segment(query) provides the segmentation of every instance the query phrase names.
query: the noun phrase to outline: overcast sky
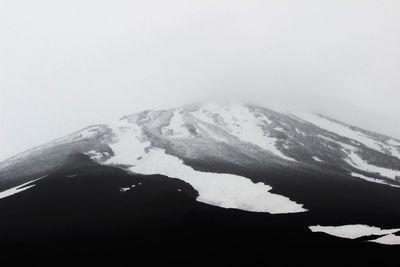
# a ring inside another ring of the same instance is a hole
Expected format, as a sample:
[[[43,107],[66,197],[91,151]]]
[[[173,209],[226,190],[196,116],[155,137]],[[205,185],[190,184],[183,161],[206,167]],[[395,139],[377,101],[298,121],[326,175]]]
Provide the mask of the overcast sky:
[[[86,0],[0,0],[1,4],[0,113],[0,160],[32,147],[62,136],[91,124],[108,121],[116,117],[145,109],[167,108],[205,100],[223,98],[253,102],[266,106],[278,106],[322,113],[346,122],[400,138],[400,1],[369,0],[261,1],[250,0],[234,1],[190,1],[162,0],[158,1]]]

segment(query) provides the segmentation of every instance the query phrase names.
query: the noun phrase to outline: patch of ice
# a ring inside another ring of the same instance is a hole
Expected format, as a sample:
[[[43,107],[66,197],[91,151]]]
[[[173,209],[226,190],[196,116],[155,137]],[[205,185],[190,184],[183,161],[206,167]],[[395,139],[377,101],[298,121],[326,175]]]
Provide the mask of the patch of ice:
[[[390,235],[386,235],[373,240],[369,240],[369,242],[373,242],[381,244],[390,245],[400,245],[400,236],[399,236],[392,234],[388,234]]]
[[[357,173],[352,172],[351,175],[354,177],[360,178],[366,181],[375,183],[382,184],[394,187],[400,187],[400,186],[391,184],[386,182],[385,181],[374,178],[368,177],[364,175]]]
[[[377,227],[359,224],[352,225],[332,226],[319,226],[321,225],[314,226],[310,226],[309,229],[313,232],[322,232],[330,235],[339,237],[343,238],[354,239],[359,238],[364,236],[377,235],[383,235],[395,233],[400,231],[400,228],[392,229],[382,229]]]
[[[31,181],[25,183],[7,190],[0,192],[0,199],[2,199],[18,193],[22,192],[31,188],[35,186],[34,182],[46,177],[48,176],[46,175],[47,176],[43,176]],[[30,186],[29,184],[32,184]]]
[[[270,193],[271,187],[262,183],[254,183],[249,179],[240,176],[229,174],[223,174],[197,171],[188,166],[184,165],[181,160],[173,156],[166,154],[162,149],[151,149],[138,163],[136,166],[130,168],[131,171],[138,173],[151,175],[152,174],[159,174],[182,180],[192,185],[199,194],[197,201],[225,208],[232,208],[255,212],[282,213],[287,213],[302,212],[307,211],[302,206],[286,197],[276,194]]]

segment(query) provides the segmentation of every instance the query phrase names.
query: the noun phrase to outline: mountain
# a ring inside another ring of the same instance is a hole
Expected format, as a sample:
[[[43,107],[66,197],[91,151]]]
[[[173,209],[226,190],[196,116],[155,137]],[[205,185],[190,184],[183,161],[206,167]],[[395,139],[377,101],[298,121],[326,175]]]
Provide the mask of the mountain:
[[[149,246],[166,259],[182,258],[193,260],[197,255],[194,251],[200,250],[214,256],[237,251],[246,256],[251,254],[264,255],[266,248],[346,248],[389,253],[400,244],[400,211],[397,206],[400,200],[400,140],[348,125],[321,115],[301,112],[279,112],[253,105],[211,103],[164,110],[149,110],[125,116],[113,122],[91,126],[13,157],[0,163],[0,219],[0,235],[5,245],[0,248],[12,254],[16,251],[32,252],[44,248],[59,252],[70,250],[93,252],[104,251],[105,244],[117,243],[119,257],[133,248],[143,257],[149,252],[143,248]],[[173,251],[185,252],[178,256]],[[53,248],[56,243],[61,251]]]

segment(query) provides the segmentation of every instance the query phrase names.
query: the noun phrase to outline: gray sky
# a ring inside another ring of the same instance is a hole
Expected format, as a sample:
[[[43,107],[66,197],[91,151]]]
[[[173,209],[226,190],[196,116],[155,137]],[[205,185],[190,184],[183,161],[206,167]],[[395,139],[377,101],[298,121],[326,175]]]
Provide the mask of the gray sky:
[[[94,123],[105,122],[119,116],[150,108],[165,108],[218,98],[255,102],[265,106],[279,106],[322,113],[346,122],[400,138],[400,1],[343,0],[287,1],[281,0],[203,1],[149,0],[137,1],[107,0],[1,0],[0,72],[0,160],[27,149]]]

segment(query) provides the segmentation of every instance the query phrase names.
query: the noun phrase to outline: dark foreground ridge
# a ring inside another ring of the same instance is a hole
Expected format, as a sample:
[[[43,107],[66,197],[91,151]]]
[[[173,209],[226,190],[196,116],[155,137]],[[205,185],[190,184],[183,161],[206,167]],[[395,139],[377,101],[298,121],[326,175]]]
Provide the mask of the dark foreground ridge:
[[[330,179],[323,181],[324,187],[311,177],[290,177],[294,179],[300,179],[304,185],[299,189],[287,187],[282,182],[280,189],[302,201],[310,211],[305,213],[274,215],[214,207],[196,201],[197,193],[191,186],[180,180],[158,175],[146,176],[129,174],[119,169],[91,163],[80,166],[76,163],[88,160],[84,155],[77,155],[68,166],[35,183],[35,187],[0,201],[0,247],[2,262],[45,261],[50,264],[72,260],[77,262],[88,261],[92,264],[108,261],[115,265],[123,262],[140,265],[153,263],[164,264],[171,263],[188,265],[201,264],[208,266],[216,263],[252,265],[256,263],[272,264],[277,261],[281,264],[290,262],[323,264],[329,262],[348,263],[352,261],[358,263],[365,262],[382,266],[399,256],[399,248],[395,246],[385,246],[359,240],[340,239],[321,233],[313,233],[307,228],[311,225],[333,223],[368,223],[386,226],[400,225],[400,219],[398,205],[400,196],[387,189],[384,196],[375,184],[362,186],[343,183]],[[363,195],[371,192],[375,187],[375,197]],[[321,202],[314,202],[319,193]],[[301,188],[311,188],[309,192],[304,192]],[[131,189],[121,193],[121,188]],[[356,187],[360,194],[355,196]]]

